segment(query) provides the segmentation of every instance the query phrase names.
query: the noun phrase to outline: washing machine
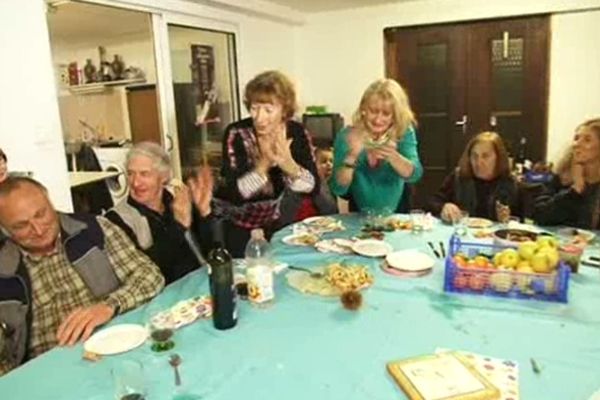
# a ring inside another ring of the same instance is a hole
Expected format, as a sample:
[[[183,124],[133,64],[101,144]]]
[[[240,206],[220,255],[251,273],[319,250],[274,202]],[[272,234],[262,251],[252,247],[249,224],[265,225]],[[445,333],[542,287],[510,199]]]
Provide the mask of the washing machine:
[[[128,188],[126,168],[126,158],[129,148],[123,147],[93,147],[94,152],[103,171],[112,172],[119,172],[118,176],[112,178],[106,179],[110,194],[115,205],[128,196]]]

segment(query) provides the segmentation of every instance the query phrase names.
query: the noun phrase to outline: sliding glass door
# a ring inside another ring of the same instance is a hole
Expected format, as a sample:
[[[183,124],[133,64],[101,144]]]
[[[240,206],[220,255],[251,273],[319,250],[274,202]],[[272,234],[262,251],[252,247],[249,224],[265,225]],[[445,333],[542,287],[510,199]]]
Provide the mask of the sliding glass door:
[[[236,56],[236,31],[235,27],[195,18],[165,15],[155,17],[155,30],[157,34],[157,51],[163,63],[160,73],[161,79],[163,108],[166,112],[163,121],[165,125],[165,145],[172,153],[178,172],[183,178],[200,164],[208,163],[216,170],[221,164],[221,139],[226,126],[239,118],[240,110]]]

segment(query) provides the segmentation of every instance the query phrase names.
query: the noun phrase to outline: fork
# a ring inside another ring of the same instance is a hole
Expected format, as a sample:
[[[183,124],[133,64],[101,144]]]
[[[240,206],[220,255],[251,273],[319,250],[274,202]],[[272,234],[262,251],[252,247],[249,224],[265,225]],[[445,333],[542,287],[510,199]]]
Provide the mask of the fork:
[[[307,268],[300,267],[289,265],[288,268],[292,270],[295,270],[305,272],[309,274],[311,278],[320,279],[324,277],[324,276],[323,272],[313,271]]]

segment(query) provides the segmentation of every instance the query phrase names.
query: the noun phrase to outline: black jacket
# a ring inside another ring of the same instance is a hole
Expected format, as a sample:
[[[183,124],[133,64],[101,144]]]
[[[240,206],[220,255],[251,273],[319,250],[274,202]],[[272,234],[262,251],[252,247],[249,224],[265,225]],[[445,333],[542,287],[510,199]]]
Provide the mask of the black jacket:
[[[592,185],[587,185],[583,193],[579,194],[569,186],[562,185],[558,176],[554,176],[552,180],[546,185],[544,193],[536,198],[534,208],[534,219],[538,224],[545,225],[564,225],[588,229],[600,229],[600,182]]]
[[[107,212],[105,217],[118,226],[136,243],[137,247],[150,257],[154,263],[158,265],[164,277],[167,284],[179,279],[188,273],[202,266],[203,260],[199,260],[192,246],[197,246],[202,256],[208,252],[213,245],[213,218],[202,218],[192,205],[192,212],[193,220],[189,231],[175,220],[171,206],[173,197],[167,190],[163,190],[163,203],[165,211],[161,214],[139,203],[129,196],[125,201]]]
[[[445,203],[453,203],[462,209],[468,211],[469,216],[485,218],[492,220],[497,220],[496,209],[496,201],[500,201],[501,203],[510,207],[512,215],[521,216],[521,208],[519,196],[519,189],[516,181],[511,177],[500,177],[491,181],[485,181],[475,178],[461,178],[456,170],[446,177],[441,187],[429,200],[427,204],[428,210],[437,215],[439,215]]]

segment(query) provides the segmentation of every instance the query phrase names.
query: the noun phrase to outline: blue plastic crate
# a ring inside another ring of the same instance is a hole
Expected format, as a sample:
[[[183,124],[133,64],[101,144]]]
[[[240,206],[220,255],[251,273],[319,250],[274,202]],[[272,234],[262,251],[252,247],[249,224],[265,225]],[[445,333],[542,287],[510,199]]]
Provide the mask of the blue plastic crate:
[[[461,268],[454,263],[453,258],[457,253],[462,253],[470,258],[480,254],[490,256],[510,246],[501,246],[489,244],[466,242],[461,241],[456,235],[450,239],[449,248],[449,253],[445,261],[444,291],[448,292],[472,294],[497,297],[540,300],[566,303],[568,299],[568,285],[570,277],[570,269],[562,260],[553,274],[525,273],[510,270],[501,270],[490,268]]]

